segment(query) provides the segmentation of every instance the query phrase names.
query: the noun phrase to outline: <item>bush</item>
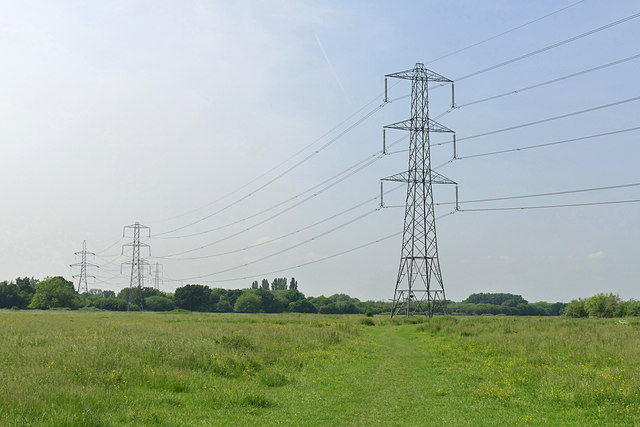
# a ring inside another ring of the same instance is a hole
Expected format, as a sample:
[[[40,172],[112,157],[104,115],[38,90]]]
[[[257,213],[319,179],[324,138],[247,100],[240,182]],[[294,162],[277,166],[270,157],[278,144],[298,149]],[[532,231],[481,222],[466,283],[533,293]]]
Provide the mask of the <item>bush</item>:
[[[99,298],[93,301],[93,305],[97,308],[104,310],[119,311],[127,311],[127,302],[123,300],[112,297],[108,298]]]
[[[371,310],[367,309],[365,313],[365,316],[368,317],[372,317],[374,316]]]
[[[303,300],[299,300],[289,303],[289,312],[308,313],[317,313],[317,309],[312,303],[305,299],[301,299]]]
[[[367,326],[374,326],[375,324],[375,322],[370,317],[366,317],[362,319],[360,319],[360,323]]]
[[[215,311],[218,312],[225,313],[232,312],[234,311],[233,307],[227,299],[221,298],[215,307]]]
[[[76,309],[83,305],[81,299],[74,289],[73,283],[68,281],[58,275],[57,277],[49,278],[35,285],[36,292],[28,308],[44,309],[57,308],[62,307]]]
[[[607,318],[611,318],[615,316],[620,302],[619,296],[612,294],[605,294],[601,293],[593,296],[584,301],[584,308],[589,317]]]
[[[577,300],[572,300],[567,306],[564,314],[566,317],[577,318],[587,317],[587,313],[585,309],[585,304],[583,299],[579,299]]]
[[[174,309],[175,305],[174,301],[169,298],[161,296],[153,296],[145,298],[145,302],[144,306],[146,310],[153,311],[159,311],[157,312],[166,311],[170,311]]]
[[[237,298],[234,308],[235,312],[246,313],[255,313],[260,312],[262,304],[262,300],[260,296],[254,293],[246,292],[241,295]]]

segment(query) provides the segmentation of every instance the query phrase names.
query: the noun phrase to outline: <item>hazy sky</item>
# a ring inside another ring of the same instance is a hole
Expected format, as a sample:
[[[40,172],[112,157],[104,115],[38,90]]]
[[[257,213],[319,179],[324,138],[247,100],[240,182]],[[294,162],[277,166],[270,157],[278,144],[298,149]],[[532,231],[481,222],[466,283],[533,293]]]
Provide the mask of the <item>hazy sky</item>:
[[[325,191],[329,179],[381,150],[381,126],[409,118],[409,99],[395,100],[359,123],[362,118],[381,104],[385,74],[412,68],[417,61],[453,81],[640,12],[637,1],[426,1],[422,2],[188,1],[51,1],[0,1],[0,141],[2,165],[0,172],[0,279],[77,274],[69,268],[84,240],[97,257],[89,260],[101,266],[91,287],[118,290],[128,284],[129,272],[120,275],[121,251],[123,226],[139,221],[152,229],[150,263],[161,262],[164,272],[163,291],[188,283],[205,283],[213,287],[242,288],[256,279],[294,276],[307,296],[342,292],[364,299],[392,299],[400,253],[400,236],[316,264],[290,269],[382,238],[402,229],[402,208],[376,210],[379,179],[407,169],[407,152],[385,156]],[[531,300],[564,301],[601,292],[616,292],[624,298],[640,298],[640,202],[610,205],[505,211],[459,212],[437,222],[440,259],[448,299],[460,300],[474,292],[513,292]],[[558,47],[460,81],[455,85],[458,108],[437,120],[457,132],[459,157],[640,127],[640,100],[482,137],[463,138],[639,97],[640,58],[490,101],[464,106],[473,101],[517,90],[640,54],[640,17]],[[495,198],[640,183],[638,130],[533,149],[453,161],[437,171],[459,183],[460,201]],[[640,199],[640,185],[617,189],[460,205],[462,209],[552,205]],[[450,89],[433,88],[429,95],[432,118],[448,110]],[[434,166],[452,159],[452,146],[444,145],[432,148]],[[452,187],[436,186],[436,202],[450,202],[456,197]],[[390,98],[409,94],[409,83],[390,81]],[[403,204],[403,188],[385,196],[387,205]],[[318,153],[271,183],[276,177],[319,149]],[[571,5],[564,10],[503,35],[499,35]],[[400,131],[388,135],[389,144],[405,135]],[[439,215],[451,211],[451,204],[436,207]],[[333,218],[329,218],[368,200],[366,204]],[[406,139],[392,149],[407,150]]]

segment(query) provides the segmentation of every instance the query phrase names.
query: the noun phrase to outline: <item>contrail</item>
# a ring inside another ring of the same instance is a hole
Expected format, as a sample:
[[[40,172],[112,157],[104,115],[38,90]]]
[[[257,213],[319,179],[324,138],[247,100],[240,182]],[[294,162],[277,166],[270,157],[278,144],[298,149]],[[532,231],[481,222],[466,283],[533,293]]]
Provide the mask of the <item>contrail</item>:
[[[343,93],[344,97],[348,99],[345,89],[341,83],[336,72],[318,36],[316,32],[313,32],[314,35],[320,49],[321,50],[324,57],[335,80]]]

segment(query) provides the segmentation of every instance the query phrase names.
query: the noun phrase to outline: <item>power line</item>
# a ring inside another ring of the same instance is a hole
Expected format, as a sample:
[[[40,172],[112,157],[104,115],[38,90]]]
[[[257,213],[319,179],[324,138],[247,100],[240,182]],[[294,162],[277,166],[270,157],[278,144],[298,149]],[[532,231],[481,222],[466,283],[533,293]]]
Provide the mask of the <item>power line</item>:
[[[638,127],[634,127],[613,131],[573,138],[547,143],[532,145],[509,149],[495,151],[462,156],[457,156],[456,159],[457,160],[481,157],[494,155],[540,148],[581,141],[595,138],[605,136],[640,130],[640,126]]]
[[[104,249],[96,252],[96,256],[103,253],[117,245],[122,241],[122,237],[115,241],[115,242]]]
[[[258,176],[249,181],[243,185],[213,201],[205,205],[187,212],[159,221],[160,223],[181,217],[208,207],[221,201],[247,187],[267,175],[273,171],[278,169],[285,164],[297,156],[329,135],[373,103],[382,97],[382,94],[379,94],[369,102],[344,119],[339,123],[309,144],[274,166]]]
[[[496,198],[480,199],[463,201],[459,201],[460,204],[467,203],[476,203],[493,201],[497,201],[517,199],[539,197],[560,195],[580,193],[585,192],[600,191],[640,186],[640,183],[629,183],[631,184],[611,185],[613,186],[596,187],[581,189],[552,192],[525,195],[501,197]],[[447,205],[454,204],[457,202],[446,202],[440,203],[437,205]]]
[[[152,238],[159,239],[171,239],[186,238],[206,234],[226,228],[241,223],[265,213],[294,200],[339,177],[351,171],[356,168],[358,172],[369,166],[380,159],[383,153],[382,151],[378,151],[371,154],[347,168],[317,184],[283,201],[277,203],[267,208],[255,213],[229,223],[225,224],[206,230],[189,234],[177,236],[172,236],[158,237],[152,236]],[[392,147],[408,138],[406,135],[388,145],[388,147]],[[365,167],[359,168],[362,164],[368,162]],[[311,200],[309,198],[304,200]]]
[[[497,130],[487,132],[457,139],[459,141],[467,140],[486,136],[530,126],[531,126],[578,115],[603,109],[639,100],[640,96],[635,97],[611,103],[574,112],[552,117],[527,123],[513,126]]]
[[[451,56],[482,44],[500,37],[544,19],[565,10],[584,2],[586,0],[581,0],[547,14],[539,18],[526,22],[526,23],[510,29],[501,33],[465,47],[444,55],[437,58],[428,62],[427,61],[427,65],[432,63]]]
[[[456,105],[455,108],[458,109],[468,106],[493,100],[503,97],[519,93],[568,79],[606,68],[624,63],[632,60],[640,58],[640,53],[632,56],[595,67],[577,72],[540,83],[492,96],[469,102],[464,104]]]
[[[241,252],[271,243],[299,233],[307,230],[343,215],[354,210],[374,201],[377,201],[379,196],[377,194],[376,196],[365,200],[351,207],[333,215],[324,218],[314,223],[293,231],[265,241],[241,248],[210,255],[195,257],[181,258],[151,257],[153,258],[174,260],[178,261],[187,260],[195,260],[212,258],[231,254]],[[384,194],[390,193],[402,188],[402,186],[398,186],[384,192]]]
[[[634,97],[623,100],[590,108],[543,119],[496,130],[485,132],[483,133],[455,139],[457,141],[461,141],[473,139],[486,136],[504,132],[540,124],[552,121],[574,116],[607,108],[639,100],[640,96]],[[432,146],[438,146],[452,144],[453,140],[432,144]]]
[[[211,273],[186,278],[182,280],[190,280],[202,278],[216,275],[235,270],[257,263],[281,254],[289,251],[309,243],[334,232],[344,227],[360,220],[380,210],[376,208],[331,229],[313,237],[281,250],[243,264],[221,270]]]
[[[381,104],[369,112],[353,124],[348,127],[336,136],[320,147],[315,151],[302,159],[281,173],[266,182],[246,195],[227,205],[204,217],[183,226],[175,228],[171,230],[156,234],[154,237],[160,236],[175,232],[197,224],[210,218],[234,206],[250,197],[282,177],[286,175],[334,143],[374,114],[378,111],[383,108],[385,104]]]
[[[156,237],[178,231],[203,221],[237,204],[256,193],[299,166],[310,158],[314,156],[361,123],[380,109],[384,107],[384,103],[377,107],[319,149],[274,178],[251,192],[247,195],[205,217],[193,222],[177,228],[164,232],[156,234]],[[640,16],[640,13],[638,13],[566,40],[493,66],[456,79],[458,81],[492,70],[517,61],[554,48],[578,39],[612,27]],[[283,162],[253,180],[249,183],[235,191],[236,192],[254,182],[284,164],[297,155],[336,129],[376,100],[380,97],[378,96],[324,135],[298,152],[293,155]],[[544,18],[579,3],[571,5],[533,21],[531,23]],[[500,36],[502,34],[478,43],[479,44]],[[514,29],[504,32],[507,33],[516,29]]]
[[[360,124],[369,117],[386,105],[383,103],[368,113],[352,125],[332,139],[313,153],[300,161],[285,171],[246,195],[209,215],[180,227],[157,234],[154,237],[160,236],[172,233],[191,226],[201,222],[228,209],[253,195],[283,176],[287,174],[314,156]],[[638,13],[574,37],[544,48],[476,72],[457,79],[459,81],[500,67],[559,46],[617,25],[640,16],[640,13]],[[379,98],[377,97],[371,101],[355,113],[350,116],[334,128],[335,129]],[[314,144],[323,137],[320,138],[283,162],[279,166],[285,163],[310,146]],[[259,177],[253,180],[254,182],[276,168],[274,167]],[[329,134],[333,129],[328,132],[325,135]]]
[[[459,212],[469,212],[492,211],[522,210],[535,209],[555,208],[576,207],[588,206],[603,205],[617,204],[634,203],[640,202],[640,199],[630,199],[628,200],[607,201],[601,202],[596,202],[578,203],[570,204],[548,205],[531,206],[511,207],[487,208],[465,209],[460,209]]]
[[[256,277],[265,276],[286,271],[292,270],[324,261],[348,254],[365,248],[386,240],[402,235],[402,232],[397,232],[369,242],[343,251],[314,260],[293,266],[252,275],[248,276],[229,279],[216,280],[215,283],[227,282],[251,279]],[[455,212],[451,212],[435,218],[438,220],[452,214]],[[182,280],[175,280],[178,281],[188,280],[187,278]]]
[[[528,198],[551,196],[571,194],[586,192],[611,190],[614,189],[627,188],[640,186],[640,183],[626,183],[628,184],[610,185],[611,186],[594,187],[579,189],[551,192],[541,193],[522,195],[499,197],[481,199],[477,199],[457,201],[435,203],[436,206],[474,203],[481,203],[486,202],[510,200]],[[391,208],[404,207],[404,205],[385,205],[384,208]]]
[[[528,53],[512,59],[466,75],[453,80],[458,82],[475,76],[513,63],[547,51],[599,32],[610,28],[636,18],[640,17],[640,12],[621,19],[573,37]]]
[[[212,246],[235,237],[274,219],[288,212],[292,209],[321,194],[326,191],[335,186],[372,164],[379,159],[373,159],[368,163],[363,165],[337,181],[301,200],[295,204],[268,217],[250,226],[235,233],[206,244],[187,250],[167,255],[166,258],[170,258],[192,252]]]

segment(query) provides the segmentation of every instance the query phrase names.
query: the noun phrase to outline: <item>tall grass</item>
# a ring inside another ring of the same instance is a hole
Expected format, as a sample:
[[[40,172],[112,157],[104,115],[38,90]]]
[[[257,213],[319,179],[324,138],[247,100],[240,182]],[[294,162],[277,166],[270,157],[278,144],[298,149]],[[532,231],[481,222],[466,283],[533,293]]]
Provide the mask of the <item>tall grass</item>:
[[[513,408],[554,408],[559,411],[587,410],[591,415],[591,423],[599,420],[604,423],[617,422],[637,424],[640,418],[640,319],[619,319],[509,318],[459,318],[451,317],[434,319],[417,327],[418,331],[425,335],[424,343],[437,346],[440,361],[459,377],[458,385],[463,394],[479,401],[491,401]],[[551,424],[558,414],[549,413],[545,419]]]
[[[0,311],[0,425],[29,423],[91,425],[182,423],[189,419],[205,420],[219,409],[270,407],[276,403],[268,391],[295,382],[298,374],[311,364],[316,365],[335,356],[356,337],[356,331],[348,325],[328,319],[318,320],[311,326],[308,321],[314,316],[295,316],[131,313]]]

